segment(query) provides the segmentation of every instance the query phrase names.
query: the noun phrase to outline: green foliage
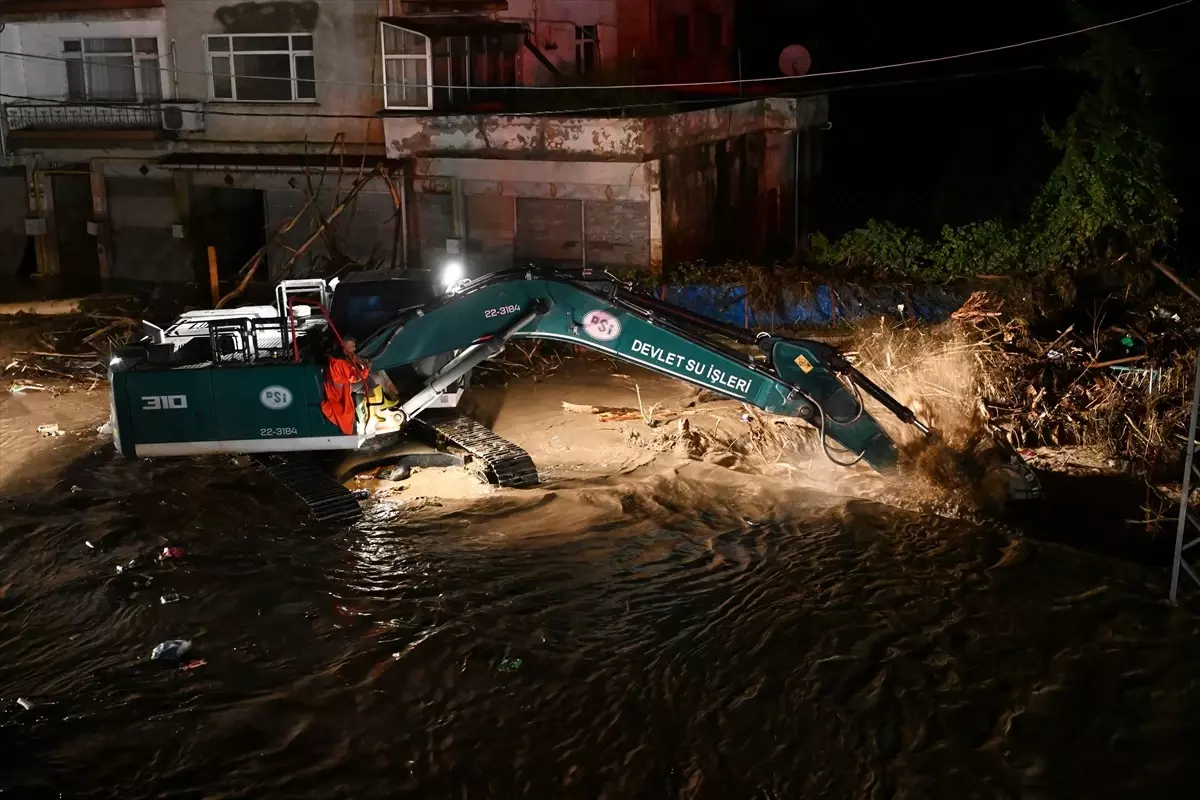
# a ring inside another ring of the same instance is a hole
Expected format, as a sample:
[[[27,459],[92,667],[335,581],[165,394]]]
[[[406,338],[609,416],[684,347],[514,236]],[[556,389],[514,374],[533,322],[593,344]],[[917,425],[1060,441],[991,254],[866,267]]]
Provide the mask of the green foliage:
[[[881,277],[939,281],[982,274],[1040,273],[1063,268],[1077,268],[1106,255],[1130,253],[1142,257],[1170,242],[1174,233],[1179,207],[1167,187],[1160,144],[1137,123],[1149,77],[1124,45],[1102,38],[1075,67],[1100,79],[1096,92],[1085,95],[1060,132],[1046,128],[1047,140],[1063,155],[1034,202],[1026,223],[1012,228],[995,220],[943,228],[939,239],[930,243],[918,233],[887,222],[873,221],[833,242],[816,236],[810,257],[821,266],[844,268]]]

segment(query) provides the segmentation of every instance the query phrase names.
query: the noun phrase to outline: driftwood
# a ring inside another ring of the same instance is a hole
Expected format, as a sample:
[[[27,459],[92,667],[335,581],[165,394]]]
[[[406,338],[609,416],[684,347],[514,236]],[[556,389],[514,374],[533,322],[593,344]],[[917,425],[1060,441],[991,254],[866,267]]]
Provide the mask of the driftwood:
[[[276,232],[268,243],[261,247],[238,273],[240,280],[237,286],[216,304],[216,308],[223,308],[232,300],[241,295],[250,284],[271,246],[280,243],[283,237],[292,230],[318,198],[310,192],[304,206]],[[281,270],[281,275],[286,275],[295,263],[322,235],[330,223],[337,218],[361,189],[378,173],[376,169],[355,182],[345,197],[330,213],[307,240],[294,251],[288,261]]]
[[[569,412],[596,415],[601,422],[637,420],[643,417],[642,412],[637,409],[622,407],[597,406],[571,403],[563,401],[562,405],[563,409]]]
[[[58,316],[75,314],[80,312],[82,304],[92,302],[113,302],[132,299],[130,295],[95,295],[97,296],[67,299],[18,302],[0,304],[0,316],[9,315],[26,314],[40,316]]]
[[[72,359],[86,359],[94,361],[99,360],[100,356],[94,353],[89,354],[83,353],[64,353],[41,351],[17,351],[15,355],[24,355],[38,357],[42,357]]]
[[[1170,269],[1158,261],[1151,260],[1151,264],[1180,288],[1196,300],[1200,300],[1200,294],[1186,284]]]

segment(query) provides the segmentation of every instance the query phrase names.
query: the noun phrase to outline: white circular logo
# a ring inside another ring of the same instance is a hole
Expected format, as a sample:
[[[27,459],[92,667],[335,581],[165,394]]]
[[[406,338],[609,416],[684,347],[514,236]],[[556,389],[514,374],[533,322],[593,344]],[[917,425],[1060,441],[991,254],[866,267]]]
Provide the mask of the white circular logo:
[[[592,311],[585,316],[583,326],[585,333],[590,337],[599,341],[611,341],[619,337],[621,330],[620,321],[611,313],[604,311]]]
[[[259,396],[261,404],[268,409],[273,410],[282,410],[287,408],[292,404],[293,398],[293,394],[287,387],[277,386],[268,386],[261,391]]]

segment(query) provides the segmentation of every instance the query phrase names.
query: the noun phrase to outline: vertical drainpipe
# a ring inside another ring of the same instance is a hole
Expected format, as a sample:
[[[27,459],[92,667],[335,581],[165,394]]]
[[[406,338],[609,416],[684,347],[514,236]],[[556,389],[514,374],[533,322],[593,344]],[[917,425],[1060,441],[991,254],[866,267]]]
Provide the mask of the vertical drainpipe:
[[[800,184],[800,147],[802,130],[798,127],[795,134],[794,164],[794,244],[793,259],[799,255],[801,235],[800,224],[800,203],[801,199]]]
[[[107,289],[112,280],[111,239],[108,215],[108,206],[102,161],[92,158],[89,176],[91,190],[93,218],[97,224],[97,248],[99,272],[103,287]]]
[[[7,141],[8,130],[5,103],[5,98],[0,94],[0,158],[7,159],[8,154]],[[6,23],[0,21],[0,33],[5,29]],[[0,56],[0,61],[5,57]]]
[[[581,266],[587,268],[587,244],[586,221],[586,200],[581,198],[580,202],[581,220]]]
[[[453,237],[459,241],[459,257],[468,275],[470,267],[467,261],[465,227],[465,199],[462,190],[462,179],[458,176],[451,178],[452,202],[452,221]]]
[[[401,235],[401,263],[404,270],[409,268],[409,223],[407,202],[410,178],[408,168],[408,162],[401,164],[400,197]]]

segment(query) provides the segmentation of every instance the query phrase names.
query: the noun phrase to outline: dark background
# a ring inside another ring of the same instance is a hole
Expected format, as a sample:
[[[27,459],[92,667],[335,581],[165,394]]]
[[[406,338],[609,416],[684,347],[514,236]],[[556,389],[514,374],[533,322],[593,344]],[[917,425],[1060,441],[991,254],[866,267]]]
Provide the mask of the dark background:
[[[943,225],[998,218],[1018,223],[1059,158],[1042,133],[1042,121],[1059,127],[1094,81],[1065,69],[1065,59],[1081,55],[1092,42],[1086,34],[1052,42],[930,65],[811,80],[805,87],[830,89],[830,129],[823,134],[823,172],[816,227],[831,238],[874,217],[934,233]],[[812,73],[954,54],[1052,35],[1168,5],[1170,0],[1088,0],[1085,7],[1056,0],[885,2],[881,0],[739,0],[737,28],[745,78],[779,76],[778,55],[788,43],[804,44],[813,55]],[[1200,232],[1194,219],[1200,200],[1196,187],[1200,171],[1200,96],[1196,33],[1200,31],[1200,2],[1109,29],[1118,31],[1158,73],[1151,108],[1141,123],[1152,127],[1166,147],[1170,186],[1183,207],[1175,265],[1199,268]]]

